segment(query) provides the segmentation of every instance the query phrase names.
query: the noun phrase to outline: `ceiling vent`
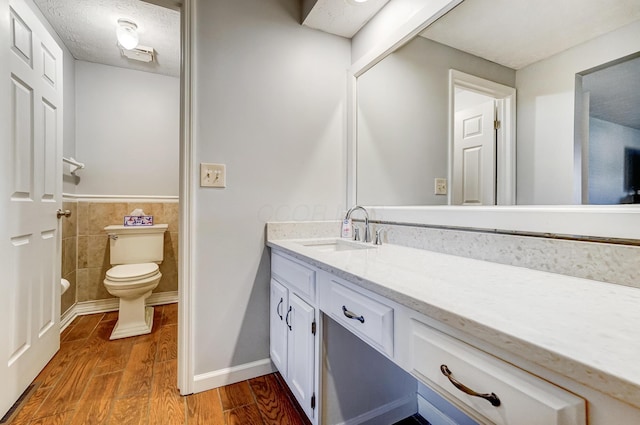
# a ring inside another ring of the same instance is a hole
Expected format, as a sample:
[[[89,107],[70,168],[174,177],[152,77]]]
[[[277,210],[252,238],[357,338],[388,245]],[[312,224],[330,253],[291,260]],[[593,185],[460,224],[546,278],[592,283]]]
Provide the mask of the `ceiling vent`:
[[[154,61],[155,57],[155,52],[153,48],[145,46],[138,45],[136,48],[129,50],[121,48],[121,55],[131,60],[139,61],[148,63]]]

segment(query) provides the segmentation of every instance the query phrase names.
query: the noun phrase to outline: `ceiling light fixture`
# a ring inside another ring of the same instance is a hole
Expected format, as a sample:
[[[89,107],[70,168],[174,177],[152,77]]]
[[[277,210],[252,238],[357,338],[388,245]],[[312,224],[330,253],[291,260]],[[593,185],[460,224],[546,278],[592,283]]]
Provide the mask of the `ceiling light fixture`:
[[[139,41],[139,37],[137,31],[137,26],[134,22],[124,19],[118,19],[118,26],[116,32],[118,43],[125,49],[129,50],[133,49],[138,45]]]

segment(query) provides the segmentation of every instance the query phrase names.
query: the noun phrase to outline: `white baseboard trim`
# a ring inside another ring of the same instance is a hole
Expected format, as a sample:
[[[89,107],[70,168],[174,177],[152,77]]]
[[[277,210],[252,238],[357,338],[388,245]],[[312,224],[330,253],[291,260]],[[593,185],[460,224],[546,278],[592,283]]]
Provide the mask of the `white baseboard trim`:
[[[115,298],[108,299],[79,302],[75,304],[63,314],[61,315],[60,326],[60,332],[64,331],[75,318],[79,316],[113,311],[117,311],[119,307],[119,299]],[[168,292],[152,293],[150,297],[146,300],[146,305],[151,306],[169,304],[178,302],[178,291],[170,291]]]
[[[202,392],[223,386],[243,381],[249,379],[275,372],[276,370],[270,359],[268,358],[257,361],[201,374],[195,375],[192,388],[194,393]]]
[[[60,332],[64,331],[69,325],[77,316],[75,312],[75,303],[74,305],[61,315],[60,324]]]
[[[418,413],[432,425],[456,425],[456,422],[444,413],[438,409],[426,399],[419,394],[417,395],[418,407]]]
[[[338,424],[336,425],[357,425],[365,423],[368,425],[385,425],[399,421],[415,414],[417,410],[416,401],[416,394],[414,393],[381,406]]]

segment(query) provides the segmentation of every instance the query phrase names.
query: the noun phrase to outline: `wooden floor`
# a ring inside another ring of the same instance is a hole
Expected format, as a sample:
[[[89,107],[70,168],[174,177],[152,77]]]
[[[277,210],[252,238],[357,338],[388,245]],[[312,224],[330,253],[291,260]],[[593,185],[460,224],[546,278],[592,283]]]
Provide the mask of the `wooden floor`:
[[[171,425],[175,424],[230,425],[278,425],[309,424],[283,383],[279,374],[272,374],[198,394],[182,397],[176,388],[177,374],[177,304],[155,307],[153,332],[147,335],[110,341],[109,337],[117,319],[117,312],[78,317],[61,335],[61,349],[34,381],[34,388],[8,423],[14,425],[88,425],[99,424],[122,425]]]

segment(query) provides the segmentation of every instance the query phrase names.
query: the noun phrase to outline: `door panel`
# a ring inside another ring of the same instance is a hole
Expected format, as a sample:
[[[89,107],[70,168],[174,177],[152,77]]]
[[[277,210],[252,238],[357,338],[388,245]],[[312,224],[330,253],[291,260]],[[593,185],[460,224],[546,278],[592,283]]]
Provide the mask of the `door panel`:
[[[0,27],[4,50],[1,54],[3,75],[9,79],[7,96],[0,97],[4,103],[0,108],[1,137],[9,142],[0,144],[0,218],[6,224],[0,232],[0,243],[3,277],[0,290],[5,294],[0,312],[0,330],[4,341],[9,341],[0,348],[0,381],[6,384],[0,386],[0,417],[4,414],[38,374],[59,348],[60,286],[60,225],[55,212],[61,206],[62,168],[62,122],[63,116],[62,51],[24,0],[0,0],[0,6],[10,18],[9,27]]]
[[[13,172],[14,189],[12,198],[25,199],[31,199],[33,188],[32,178],[33,170],[33,123],[34,119],[33,108],[33,92],[32,88],[16,78],[14,76],[11,81],[12,87],[11,107],[14,112],[12,126],[13,128],[11,140],[14,161]]]
[[[31,316],[31,304],[30,300],[31,286],[29,257],[32,244],[32,235],[22,235],[11,238],[12,249],[10,251],[12,254],[10,260],[14,267],[13,272],[9,277],[18,283],[13,289],[9,296],[11,309],[10,314],[9,328],[12,332],[11,345],[9,353],[9,366],[12,366],[31,345],[30,320]],[[22,319],[24,315],[27,320]]]
[[[43,98],[42,105],[43,120],[42,151],[44,155],[43,162],[44,169],[42,175],[42,201],[49,201],[55,200],[56,184],[56,173],[58,161],[56,149],[57,125],[58,121],[57,114],[57,108],[53,105]]]
[[[56,324],[56,313],[59,317],[59,312],[56,311],[56,295],[55,286],[51,284],[51,279],[56,273],[57,248],[56,231],[45,231],[41,233],[41,254],[39,257],[41,260],[41,266],[39,270],[39,277],[36,281],[36,292],[34,300],[38,300],[37,310],[39,314],[38,329],[38,338],[42,338],[45,333]]]
[[[462,184],[463,204],[482,204],[480,183],[482,180],[482,147],[475,146],[470,148],[465,148],[462,153]]]
[[[33,51],[32,32],[25,22],[11,9],[11,43],[12,49],[16,55],[16,56],[20,58],[31,67],[33,58],[32,51]]]
[[[496,177],[496,135],[493,123],[495,119],[495,102],[492,100],[470,108],[456,112],[454,129],[452,203],[454,205],[495,205]]]

